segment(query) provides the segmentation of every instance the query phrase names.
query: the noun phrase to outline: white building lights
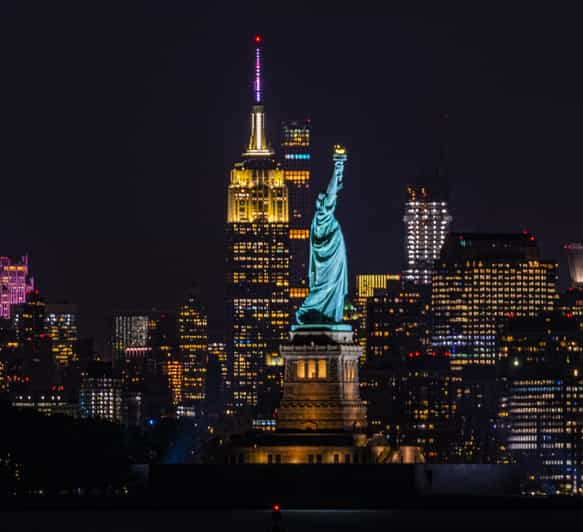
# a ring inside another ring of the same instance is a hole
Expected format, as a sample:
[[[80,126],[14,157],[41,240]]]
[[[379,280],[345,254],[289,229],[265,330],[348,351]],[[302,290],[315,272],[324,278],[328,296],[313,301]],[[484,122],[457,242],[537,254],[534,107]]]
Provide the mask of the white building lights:
[[[407,191],[408,199],[403,220],[406,226],[405,240],[406,268],[403,274],[405,280],[416,284],[427,285],[431,283],[432,270],[434,261],[438,259],[442,247],[450,228],[452,218],[449,213],[447,203],[443,194],[436,196],[429,191],[427,185],[409,185]]]

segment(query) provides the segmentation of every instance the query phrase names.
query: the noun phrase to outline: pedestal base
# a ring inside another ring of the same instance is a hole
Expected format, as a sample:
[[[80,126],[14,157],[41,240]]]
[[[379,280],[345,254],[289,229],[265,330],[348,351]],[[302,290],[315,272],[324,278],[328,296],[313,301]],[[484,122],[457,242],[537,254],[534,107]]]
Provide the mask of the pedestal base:
[[[283,396],[278,413],[277,431],[327,431],[355,433],[366,429],[366,411],[359,394],[358,363],[361,353],[361,347],[354,343],[352,327],[344,324],[334,325],[298,326],[290,333],[291,343],[280,348],[285,362]]]

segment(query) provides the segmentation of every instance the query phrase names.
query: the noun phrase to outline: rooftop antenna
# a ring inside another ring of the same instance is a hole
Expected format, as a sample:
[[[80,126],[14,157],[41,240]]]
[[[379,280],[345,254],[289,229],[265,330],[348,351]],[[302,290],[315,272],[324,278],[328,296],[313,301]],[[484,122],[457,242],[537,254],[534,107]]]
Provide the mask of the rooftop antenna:
[[[257,34],[254,39],[256,47],[255,48],[255,75],[254,88],[255,104],[262,104],[262,45],[263,39],[261,35]]]

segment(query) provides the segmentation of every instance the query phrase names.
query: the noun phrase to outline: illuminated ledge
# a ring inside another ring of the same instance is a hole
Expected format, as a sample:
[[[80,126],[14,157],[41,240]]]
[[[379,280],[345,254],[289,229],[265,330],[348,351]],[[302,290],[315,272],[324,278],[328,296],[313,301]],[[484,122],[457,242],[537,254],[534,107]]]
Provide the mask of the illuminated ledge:
[[[349,324],[303,324],[301,325],[297,324],[291,326],[291,332],[306,331],[330,331],[351,332],[353,327]]]
[[[248,150],[243,153],[242,155],[246,157],[257,156],[273,156],[275,152],[271,149],[251,149],[253,150]]]

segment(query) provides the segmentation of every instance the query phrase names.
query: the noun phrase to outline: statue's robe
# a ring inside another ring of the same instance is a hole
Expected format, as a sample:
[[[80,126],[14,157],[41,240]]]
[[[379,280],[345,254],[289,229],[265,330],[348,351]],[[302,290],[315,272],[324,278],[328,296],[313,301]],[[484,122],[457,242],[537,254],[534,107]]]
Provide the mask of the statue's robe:
[[[341,323],[343,318],[344,301],[348,290],[347,257],[345,244],[340,225],[334,216],[336,204],[336,195],[331,196],[322,194],[323,198],[318,198],[315,215],[311,225],[310,238],[309,279],[309,293],[296,314],[298,324]]]

